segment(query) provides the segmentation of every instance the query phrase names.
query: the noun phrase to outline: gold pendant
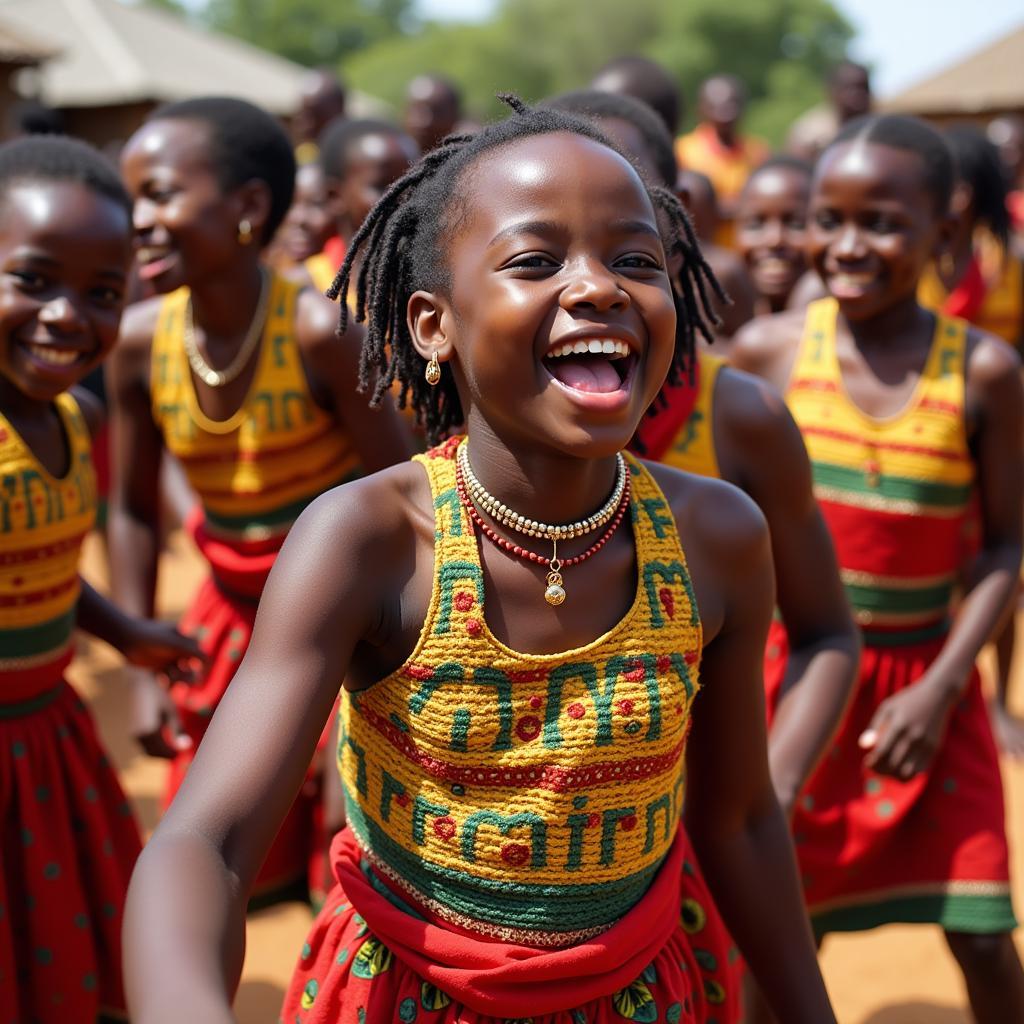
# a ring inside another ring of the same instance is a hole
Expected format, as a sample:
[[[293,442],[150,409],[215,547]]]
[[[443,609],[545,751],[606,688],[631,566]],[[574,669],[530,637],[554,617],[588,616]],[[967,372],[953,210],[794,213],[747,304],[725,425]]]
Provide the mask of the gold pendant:
[[[547,576],[547,588],[545,591],[545,599],[550,605],[555,606],[561,605],[565,600],[566,596],[566,592],[563,586],[563,579],[561,574],[556,570],[552,570]]]

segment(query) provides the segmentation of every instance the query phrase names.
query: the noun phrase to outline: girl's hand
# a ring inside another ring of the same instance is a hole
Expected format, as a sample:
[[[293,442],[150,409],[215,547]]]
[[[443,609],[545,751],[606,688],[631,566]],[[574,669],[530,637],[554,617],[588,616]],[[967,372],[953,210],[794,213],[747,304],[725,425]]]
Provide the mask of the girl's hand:
[[[133,621],[127,630],[119,649],[129,663],[164,675],[172,682],[178,681],[193,682],[208,659],[194,638],[186,636],[170,625],[158,621],[142,619]]]
[[[176,709],[167,691],[148,670],[132,671],[132,735],[148,756],[171,760],[177,753],[191,749],[194,743],[182,726]]]
[[[878,773],[906,780],[927,768],[943,740],[949,715],[959,691],[926,675],[916,683],[880,703],[869,727],[859,737],[859,746],[869,752],[865,758],[865,766]]]

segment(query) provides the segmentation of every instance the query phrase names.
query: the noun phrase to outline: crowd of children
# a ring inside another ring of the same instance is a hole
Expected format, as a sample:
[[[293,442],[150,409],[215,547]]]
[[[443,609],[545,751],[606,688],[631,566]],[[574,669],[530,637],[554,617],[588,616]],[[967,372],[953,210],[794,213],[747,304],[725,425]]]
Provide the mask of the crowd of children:
[[[727,1022],[834,1020],[814,954],[826,934],[906,921],[941,927],[979,1024],[1024,1020],[1024,972],[1017,954],[998,752],[1024,754],[1024,725],[1007,703],[1024,525],[1024,271],[1019,252],[1023,128],[1013,119],[939,131],[914,118],[871,114],[867,71],[844,61],[830,79],[832,107],[800,119],[783,154],[743,132],[744,83],[716,74],[700,88],[698,126],[681,136],[682,98],[671,74],[647,58],[624,57],[599,70],[587,88],[529,104],[507,95],[508,116],[483,126],[466,119],[459,88],[438,74],[411,79],[403,124],[345,117],[345,88],[326,70],[310,73],[291,131],[247,101],[207,96],[157,108],[124,145],[119,171],[84,143],[56,135],[4,143],[0,156],[0,1021],[227,1022],[244,955],[246,911],[283,898],[310,899],[318,912],[296,964],[280,1017],[289,1024]],[[168,765],[164,817],[146,846],[83,703],[63,678],[80,627],[124,654],[138,743]],[[208,575],[176,629],[153,619],[168,479]],[[96,438],[113,453],[108,536],[111,600],[79,579],[78,555],[97,514]],[[998,642],[996,693],[987,701],[974,663],[987,642]],[[109,409],[79,385],[102,365]]]

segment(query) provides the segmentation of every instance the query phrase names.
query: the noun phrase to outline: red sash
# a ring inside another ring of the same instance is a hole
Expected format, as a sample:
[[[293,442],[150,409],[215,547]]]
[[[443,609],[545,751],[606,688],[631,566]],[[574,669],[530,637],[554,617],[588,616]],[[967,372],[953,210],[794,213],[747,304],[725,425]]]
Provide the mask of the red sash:
[[[682,383],[671,385],[666,382],[655,404],[643,418],[636,431],[635,440],[640,441],[640,446],[630,446],[641,457],[655,461],[660,461],[676,439],[695,407],[699,391],[700,360],[695,358],[693,362],[693,378],[691,383],[684,372]]]

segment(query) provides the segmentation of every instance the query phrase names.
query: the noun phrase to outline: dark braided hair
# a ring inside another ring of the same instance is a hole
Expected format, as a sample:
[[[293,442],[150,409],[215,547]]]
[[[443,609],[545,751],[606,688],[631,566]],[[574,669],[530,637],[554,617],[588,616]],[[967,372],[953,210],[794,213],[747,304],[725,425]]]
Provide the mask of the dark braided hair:
[[[371,404],[378,404],[395,381],[400,383],[399,407],[411,405],[432,444],[465,420],[452,373],[444,367],[440,383],[433,388],[424,381],[425,362],[413,345],[405,316],[409,297],[416,290],[451,292],[450,270],[442,254],[448,237],[468,211],[458,182],[470,166],[485,153],[533,136],[554,133],[577,134],[620,152],[592,123],[558,110],[530,108],[512,95],[499,96],[512,108],[512,115],[473,134],[452,134],[386,191],[352,239],[344,262],[327,294],[332,299],[342,298],[338,331],[345,331],[348,318],[347,299],[355,260],[363,259],[355,285],[355,319],[366,324],[359,370],[359,390],[371,392]],[[668,257],[680,256],[680,269],[673,286],[677,316],[676,351],[668,378],[674,382],[691,372],[697,333],[711,340],[711,323],[717,322],[709,297],[722,292],[702,254],[685,213],[671,190],[644,182],[661,225]]]
[[[131,218],[132,203],[115,168],[105,156],[90,145],[80,140],[61,135],[35,135],[16,139],[0,145],[0,196],[13,185],[23,182],[72,182],[80,184],[116,204]]]
[[[1011,220],[1006,203],[1007,189],[1005,174],[997,148],[975,127],[966,125],[949,127],[944,134],[953,155],[958,178],[970,187],[975,221],[987,228],[1004,249],[1008,246],[1011,229]]]

